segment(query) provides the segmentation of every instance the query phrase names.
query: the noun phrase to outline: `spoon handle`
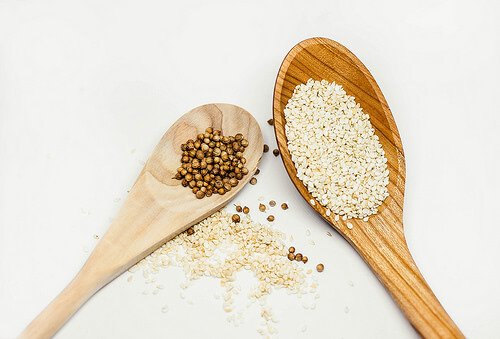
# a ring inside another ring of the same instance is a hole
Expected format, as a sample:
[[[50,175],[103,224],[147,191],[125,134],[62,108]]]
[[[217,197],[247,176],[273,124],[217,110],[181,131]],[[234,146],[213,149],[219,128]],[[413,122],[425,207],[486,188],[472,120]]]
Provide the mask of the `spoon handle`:
[[[99,267],[95,265],[94,256],[91,256],[85,265],[75,277],[57,297],[32,321],[19,337],[21,339],[39,339],[52,338],[57,332],[78,309],[93,295],[102,287],[112,280],[116,274],[109,272],[97,269]]]
[[[380,224],[375,227],[357,227],[351,230],[352,234],[349,238],[353,242],[359,253],[368,264],[392,296],[413,326],[424,338],[464,338],[464,336],[440,303],[419,271],[408,249],[403,233]]]

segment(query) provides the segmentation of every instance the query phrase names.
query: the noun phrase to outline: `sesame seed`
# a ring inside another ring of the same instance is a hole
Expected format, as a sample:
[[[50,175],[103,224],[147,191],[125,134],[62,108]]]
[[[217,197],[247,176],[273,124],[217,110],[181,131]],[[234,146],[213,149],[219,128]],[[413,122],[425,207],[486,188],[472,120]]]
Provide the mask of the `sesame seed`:
[[[298,84],[284,110],[286,122],[285,131],[291,158],[297,171],[297,176],[315,199],[335,214],[346,215],[346,218],[363,218],[377,213],[377,209],[388,195],[389,172],[384,151],[367,114],[363,110],[353,96],[348,95],[341,85],[324,80],[318,81],[311,79],[304,84]]]

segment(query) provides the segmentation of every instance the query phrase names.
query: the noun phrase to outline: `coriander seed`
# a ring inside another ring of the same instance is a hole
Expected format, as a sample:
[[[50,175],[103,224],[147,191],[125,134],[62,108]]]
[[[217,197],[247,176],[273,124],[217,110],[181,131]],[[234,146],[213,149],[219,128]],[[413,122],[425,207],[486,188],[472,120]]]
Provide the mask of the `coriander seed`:
[[[297,253],[295,256],[295,260],[298,261],[302,261],[303,257],[304,256],[300,253]]]
[[[263,152],[266,153],[269,151],[269,146],[266,144],[264,144],[263,148]]]
[[[295,251],[295,247],[290,247],[288,251],[290,252],[288,253],[294,253]]]
[[[237,214],[233,214],[232,217],[232,221],[235,223],[239,223],[240,221],[241,220],[239,215]]]
[[[280,153],[278,149],[274,149],[273,152],[273,153],[275,157],[279,156]]]
[[[236,209],[237,212],[242,212],[243,209],[242,208],[240,205],[236,205],[235,209]]]
[[[268,124],[272,126],[273,124],[274,126],[274,119],[269,119],[267,122]]]
[[[267,218],[267,219],[269,222],[273,222],[275,219],[275,218],[273,215],[269,215]]]
[[[248,210],[250,209],[246,206],[243,207],[243,212],[244,214],[248,214],[250,210]]]
[[[266,210],[266,206],[263,204],[259,204],[259,209],[261,212],[265,212]]]
[[[193,227],[191,227],[187,229],[187,234],[189,235],[193,235],[195,232]]]
[[[293,261],[295,259],[295,255],[292,253],[288,253],[288,255],[287,256],[290,261]]]
[[[287,204],[288,203],[283,203],[282,202],[281,207],[283,210],[287,210],[289,208]]]
[[[321,263],[317,265],[316,268],[318,272],[323,272],[324,268],[324,265]]]
[[[272,199],[269,203],[270,206],[272,207],[276,206],[276,202],[273,200]]]
[[[250,180],[250,184],[253,185],[255,185],[257,183],[257,179],[254,177]]]
[[[305,264],[306,262],[307,264],[308,258],[307,256],[303,256],[302,258],[302,262]]]

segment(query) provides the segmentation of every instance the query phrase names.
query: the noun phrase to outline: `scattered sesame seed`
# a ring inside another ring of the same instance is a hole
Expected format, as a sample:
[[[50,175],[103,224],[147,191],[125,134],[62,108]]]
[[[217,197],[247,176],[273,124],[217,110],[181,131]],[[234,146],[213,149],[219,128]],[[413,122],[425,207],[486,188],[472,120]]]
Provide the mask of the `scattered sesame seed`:
[[[352,229],[353,228],[353,224],[348,222],[347,224],[347,228],[349,229]]]
[[[310,204],[314,206],[316,204],[314,199],[310,199]]]

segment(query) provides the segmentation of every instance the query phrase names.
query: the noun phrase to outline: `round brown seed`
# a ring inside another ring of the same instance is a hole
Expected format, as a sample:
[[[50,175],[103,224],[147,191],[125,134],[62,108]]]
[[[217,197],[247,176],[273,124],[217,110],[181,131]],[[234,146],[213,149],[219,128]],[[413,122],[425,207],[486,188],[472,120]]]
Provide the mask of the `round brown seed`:
[[[240,221],[241,220],[239,215],[237,214],[233,214],[232,217],[232,221],[236,223],[239,223]]]
[[[318,272],[323,272],[324,268],[324,265],[320,263],[320,264],[317,265],[316,268]]]
[[[246,206],[243,207],[243,212],[244,214],[248,214],[250,210],[248,210],[250,209]]]
[[[295,247],[290,247],[288,251],[290,252],[288,253],[294,253],[295,251]]]
[[[290,261],[293,261],[295,259],[295,255],[292,253],[288,253],[288,255],[287,256]]]
[[[275,219],[275,218],[273,215],[269,215],[267,218],[267,219],[269,222],[273,222]]]

